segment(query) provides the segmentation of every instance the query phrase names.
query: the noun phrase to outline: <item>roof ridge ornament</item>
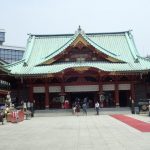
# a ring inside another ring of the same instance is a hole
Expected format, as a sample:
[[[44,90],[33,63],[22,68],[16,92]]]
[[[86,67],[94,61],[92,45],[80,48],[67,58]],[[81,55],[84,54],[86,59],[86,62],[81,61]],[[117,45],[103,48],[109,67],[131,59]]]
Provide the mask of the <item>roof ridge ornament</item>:
[[[130,29],[128,32],[129,37],[132,39],[133,38],[132,31],[134,30]]]
[[[77,31],[75,31],[75,34],[84,34],[86,33],[82,30],[80,24]]]
[[[79,24],[78,31],[79,32],[81,32],[81,26]]]

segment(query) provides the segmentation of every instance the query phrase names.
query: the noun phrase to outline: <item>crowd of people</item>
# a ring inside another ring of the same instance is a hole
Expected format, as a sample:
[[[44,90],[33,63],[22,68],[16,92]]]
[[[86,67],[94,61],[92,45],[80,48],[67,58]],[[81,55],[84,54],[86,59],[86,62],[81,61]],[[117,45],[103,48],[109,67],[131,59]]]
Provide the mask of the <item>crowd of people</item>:
[[[81,99],[77,97],[72,103],[72,105],[68,99],[65,99],[63,103],[62,104],[62,108],[67,109],[71,108],[70,107],[71,104],[72,106],[72,111],[73,115],[77,115],[77,117],[82,110],[82,112],[84,115],[87,115],[89,106],[91,107],[91,100],[87,97],[86,97],[82,99]],[[31,102],[28,100],[14,101],[14,103],[12,103],[10,95],[10,93],[8,93],[6,98],[5,113],[7,114],[9,112],[10,108],[14,107],[17,110],[16,108],[21,108],[25,113],[29,111],[30,111],[33,118],[34,114],[34,107],[35,101]],[[92,107],[95,106],[95,110],[97,115],[99,115],[100,106],[101,107],[102,107],[101,103],[97,101],[95,101],[95,104],[92,104]]]
[[[83,114],[87,115],[87,110],[89,107],[89,105],[88,98],[84,98],[82,102],[81,101],[79,98],[76,98],[74,103],[72,105],[72,111],[73,115],[77,115],[78,116],[81,109],[82,109],[83,113]],[[95,105],[96,115],[99,115],[100,105],[101,104],[97,101],[96,100]]]

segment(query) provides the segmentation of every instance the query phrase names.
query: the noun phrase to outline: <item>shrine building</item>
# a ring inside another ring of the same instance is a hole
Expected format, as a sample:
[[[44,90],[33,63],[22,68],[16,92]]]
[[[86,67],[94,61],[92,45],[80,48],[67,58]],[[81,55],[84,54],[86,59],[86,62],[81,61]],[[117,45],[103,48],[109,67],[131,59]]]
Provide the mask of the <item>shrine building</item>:
[[[145,58],[141,57],[135,45],[133,37],[130,31],[110,33],[86,33],[80,28],[73,34],[42,35],[38,35],[30,34],[27,43],[26,49],[23,58],[15,63],[9,64],[3,66],[3,72],[7,73],[4,79],[11,84],[11,93],[13,97],[16,97],[20,100],[28,100],[32,102],[35,101],[36,110],[37,109],[62,108],[62,103],[66,98],[69,102],[69,109],[78,97],[82,102],[85,97],[89,102],[89,107],[94,107],[95,101],[103,100],[104,107],[129,107],[132,99],[136,103],[142,98],[150,98],[150,78],[149,74],[150,66],[150,60]]]

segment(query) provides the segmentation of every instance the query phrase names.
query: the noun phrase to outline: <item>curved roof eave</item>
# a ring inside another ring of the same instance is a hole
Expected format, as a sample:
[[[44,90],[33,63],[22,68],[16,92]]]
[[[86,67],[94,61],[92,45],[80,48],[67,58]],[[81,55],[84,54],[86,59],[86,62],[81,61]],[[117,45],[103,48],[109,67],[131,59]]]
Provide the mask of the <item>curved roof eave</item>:
[[[5,67],[3,67],[5,66],[0,64],[0,70],[1,70],[6,73],[10,73],[10,70]]]
[[[25,67],[18,71],[17,66],[16,68],[14,67],[11,71],[12,74],[42,74],[57,73],[63,71],[65,69],[77,67],[93,67],[102,70],[106,72],[128,72],[126,71],[135,72],[140,72],[144,70],[144,71],[148,71],[150,70],[150,66],[148,69],[145,64],[144,66],[141,64],[139,65],[135,63],[136,64],[124,63],[108,63],[102,62],[104,63],[92,62],[81,63],[73,62],[71,63],[61,63],[53,65],[40,66],[30,67]]]

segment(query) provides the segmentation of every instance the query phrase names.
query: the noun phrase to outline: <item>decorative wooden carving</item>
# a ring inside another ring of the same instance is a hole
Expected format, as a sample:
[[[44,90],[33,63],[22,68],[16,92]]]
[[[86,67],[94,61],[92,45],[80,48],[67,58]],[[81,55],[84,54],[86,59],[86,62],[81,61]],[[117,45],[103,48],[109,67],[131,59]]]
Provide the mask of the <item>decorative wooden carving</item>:
[[[74,70],[78,72],[82,73],[88,70],[90,68],[88,67],[75,67]]]

